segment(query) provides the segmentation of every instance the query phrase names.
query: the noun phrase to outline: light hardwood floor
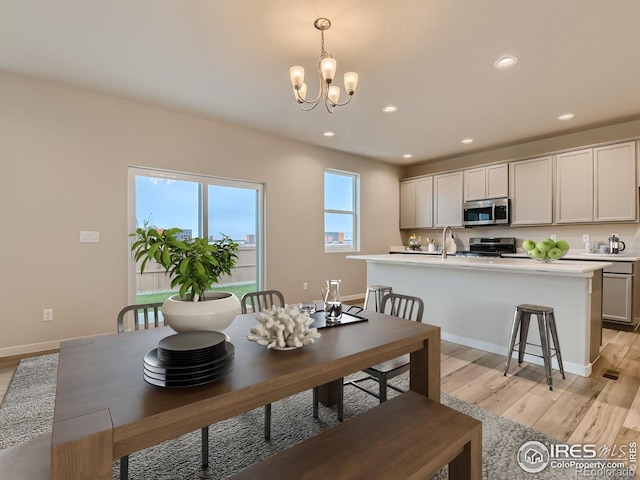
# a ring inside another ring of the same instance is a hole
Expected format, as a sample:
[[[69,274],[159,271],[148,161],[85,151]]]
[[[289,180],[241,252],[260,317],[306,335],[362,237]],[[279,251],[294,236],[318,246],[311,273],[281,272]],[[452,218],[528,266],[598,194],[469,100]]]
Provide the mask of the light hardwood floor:
[[[570,444],[591,443],[601,446],[625,445],[632,441],[640,442],[640,332],[626,332],[604,329],[601,357],[596,363],[593,374],[588,378],[567,374],[564,380],[557,370],[553,372],[553,392],[547,388],[543,366],[524,363],[520,367],[513,360],[508,376],[503,375],[505,357],[443,341],[441,360],[442,391],[460,399],[537,430]],[[19,359],[15,357],[10,359],[0,359],[0,398],[4,398]],[[617,380],[608,379],[601,376],[608,370],[620,372]]]

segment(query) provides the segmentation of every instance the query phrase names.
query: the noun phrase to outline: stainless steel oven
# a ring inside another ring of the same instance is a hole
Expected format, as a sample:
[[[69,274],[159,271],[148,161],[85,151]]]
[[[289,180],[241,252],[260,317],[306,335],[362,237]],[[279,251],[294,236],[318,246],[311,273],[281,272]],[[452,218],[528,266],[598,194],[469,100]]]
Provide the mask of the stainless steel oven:
[[[463,205],[463,225],[468,226],[495,225],[502,224],[509,224],[509,199],[504,198],[495,199],[465,202]]]

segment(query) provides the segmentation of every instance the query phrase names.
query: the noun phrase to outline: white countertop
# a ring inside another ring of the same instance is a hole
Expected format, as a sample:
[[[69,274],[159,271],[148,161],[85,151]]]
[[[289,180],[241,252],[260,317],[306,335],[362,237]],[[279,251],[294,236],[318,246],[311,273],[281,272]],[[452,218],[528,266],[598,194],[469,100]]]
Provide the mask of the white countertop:
[[[584,250],[571,249],[563,258],[570,260],[601,261],[610,262],[634,262],[640,260],[640,252],[634,251],[624,251],[618,254],[610,254],[588,253]],[[404,246],[390,246],[390,252],[397,253],[421,255],[441,255],[441,251],[435,252],[428,252],[424,250],[413,251]],[[529,258],[525,252],[522,251],[514,254],[503,254],[503,258]]]
[[[618,254],[611,254],[589,253],[583,250],[569,250],[569,252],[562,258],[570,260],[600,261],[613,262],[634,262],[640,260],[640,252],[628,252],[624,251]],[[518,258],[529,258],[525,252],[519,252],[515,254],[504,254],[505,257]]]
[[[449,256],[444,260],[440,255],[415,255],[381,254],[379,255],[355,255],[347,256],[348,259],[361,260],[372,262],[405,265],[412,265],[420,267],[486,270],[512,272],[535,273],[570,276],[591,277],[593,272],[612,264],[608,261],[574,261],[560,260],[550,263],[544,263],[528,258],[513,257],[509,258],[483,257],[461,257]]]

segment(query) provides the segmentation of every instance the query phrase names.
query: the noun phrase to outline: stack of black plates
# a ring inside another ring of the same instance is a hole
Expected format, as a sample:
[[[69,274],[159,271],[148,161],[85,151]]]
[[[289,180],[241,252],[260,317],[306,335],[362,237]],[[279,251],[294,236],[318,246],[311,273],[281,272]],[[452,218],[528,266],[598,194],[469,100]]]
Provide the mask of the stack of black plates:
[[[165,338],[160,341],[157,348],[147,353],[144,358],[144,378],[149,384],[165,387],[186,387],[200,385],[208,383],[224,376],[233,368],[234,356],[234,348],[232,344],[226,341],[225,335],[219,332],[209,332],[200,331],[180,333]]]

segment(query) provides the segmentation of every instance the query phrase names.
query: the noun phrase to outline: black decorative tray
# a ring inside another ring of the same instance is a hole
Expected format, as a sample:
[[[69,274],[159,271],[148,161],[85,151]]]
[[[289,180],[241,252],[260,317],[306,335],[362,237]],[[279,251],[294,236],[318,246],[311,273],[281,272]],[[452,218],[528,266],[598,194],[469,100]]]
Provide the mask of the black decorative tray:
[[[343,312],[341,319],[336,322],[327,322],[324,311],[317,311],[309,316],[314,319],[314,323],[309,326],[314,327],[319,329],[331,327],[341,326],[368,321],[368,319],[360,316],[354,313]]]

